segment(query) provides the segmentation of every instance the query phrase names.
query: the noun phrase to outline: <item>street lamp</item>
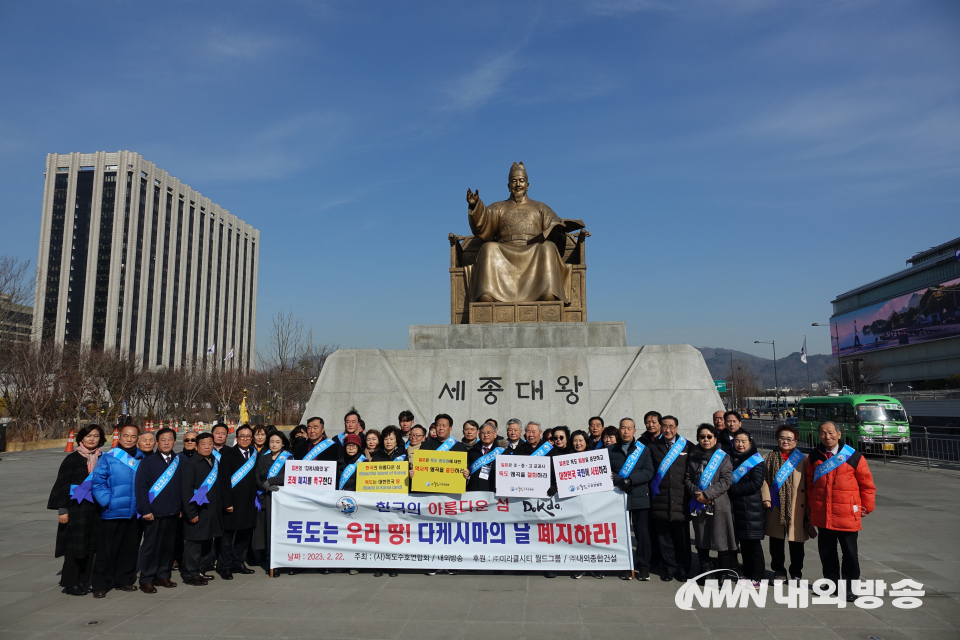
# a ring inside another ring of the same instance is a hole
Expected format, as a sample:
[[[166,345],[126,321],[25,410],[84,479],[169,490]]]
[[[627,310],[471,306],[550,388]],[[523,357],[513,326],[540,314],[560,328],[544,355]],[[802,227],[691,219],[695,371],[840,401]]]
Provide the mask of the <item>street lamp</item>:
[[[839,328],[838,328],[836,337],[838,353],[838,367],[840,375],[840,390],[842,394],[844,389],[843,372],[843,365],[842,361],[839,337]],[[834,337],[831,326],[830,324],[821,324],[815,322],[810,326],[817,327],[822,327],[831,328],[831,345]]]
[[[775,399],[776,403],[775,416],[779,418],[779,389],[776,360],[775,340],[767,342],[765,341],[755,341],[754,344],[771,344],[773,348],[773,355],[775,374]]]
[[[735,390],[734,377],[734,372],[732,351],[729,352],[731,367],[731,395],[730,410],[736,410],[735,402],[736,402]],[[715,351],[715,355],[725,355]]]

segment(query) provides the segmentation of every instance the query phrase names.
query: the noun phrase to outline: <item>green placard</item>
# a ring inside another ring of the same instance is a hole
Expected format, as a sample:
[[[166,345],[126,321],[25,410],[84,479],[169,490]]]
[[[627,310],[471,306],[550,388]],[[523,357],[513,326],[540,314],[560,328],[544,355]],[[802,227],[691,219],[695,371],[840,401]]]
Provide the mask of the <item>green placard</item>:
[[[727,391],[726,382],[725,380],[714,380],[715,387],[718,393],[723,393]]]

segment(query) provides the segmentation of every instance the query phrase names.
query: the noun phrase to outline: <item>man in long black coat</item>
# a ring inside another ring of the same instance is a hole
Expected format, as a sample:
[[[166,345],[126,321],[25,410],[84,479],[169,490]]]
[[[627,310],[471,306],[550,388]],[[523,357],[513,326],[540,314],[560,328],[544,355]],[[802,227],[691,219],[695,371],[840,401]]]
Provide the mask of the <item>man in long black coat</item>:
[[[137,470],[135,485],[138,511],[142,519],[143,538],[140,550],[140,590],[147,594],[156,593],[156,585],[167,588],[177,587],[177,583],[170,580],[181,506],[180,473],[179,461],[173,469],[172,475],[168,475],[176,457],[173,451],[176,435],[172,428],[164,428],[159,431],[156,438],[158,446],[157,450],[144,458]],[[157,493],[151,490],[162,477],[166,481]]]
[[[655,493],[653,486],[659,467],[678,438],[678,420],[672,416],[664,416],[661,420],[661,438],[650,445],[653,460],[654,480],[651,484],[651,516],[654,521],[660,547],[662,565],[661,580],[670,581],[675,578],[684,583],[688,576],[691,562],[688,503],[690,498],[685,489],[684,478],[688,456],[693,445],[688,441],[664,475]]]
[[[197,438],[197,452],[190,459],[181,461],[181,500],[184,522],[184,543],[183,562],[180,567],[182,578],[186,584],[194,586],[204,586],[214,577],[205,573],[213,545],[213,539],[222,535],[221,513],[222,509],[221,488],[223,480],[223,473],[212,454],[213,448],[213,436],[208,433],[201,433]],[[216,465],[218,473],[216,479],[206,490],[205,499],[193,500],[204,485],[207,478]],[[229,484],[229,476],[225,481]]]
[[[217,564],[217,572],[225,580],[233,579],[232,573],[253,574],[253,570],[246,567],[245,562],[257,517],[255,501],[257,488],[255,468],[256,449],[253,445],[253,431],[247,424],[237,430],[235,447],[221,449],[222,487],[224,512],[222,518],[224,532],[222,537]]]

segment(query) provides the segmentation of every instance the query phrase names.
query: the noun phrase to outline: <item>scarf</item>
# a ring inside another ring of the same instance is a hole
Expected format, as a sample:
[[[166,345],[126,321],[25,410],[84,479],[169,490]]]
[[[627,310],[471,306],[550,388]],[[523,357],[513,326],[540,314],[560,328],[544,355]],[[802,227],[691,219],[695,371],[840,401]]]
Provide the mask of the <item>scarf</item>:
[[[779,494],[780,502],[780,523],[784,533],[786,533],[792,522],[793,508],[793,498],[794,478],[792,473],[780,488]],[[785,461],[779,449],[776,449],[767,455],[766,464],[766,478],[768,486],[772,488],[774,484],[774,479]]]
[[[91,473],[95,467],[101,454],[100,446],[92,450],[87,449],[81,442],[75,451],[85,458],[87,462],[87,469],[88,473]]]

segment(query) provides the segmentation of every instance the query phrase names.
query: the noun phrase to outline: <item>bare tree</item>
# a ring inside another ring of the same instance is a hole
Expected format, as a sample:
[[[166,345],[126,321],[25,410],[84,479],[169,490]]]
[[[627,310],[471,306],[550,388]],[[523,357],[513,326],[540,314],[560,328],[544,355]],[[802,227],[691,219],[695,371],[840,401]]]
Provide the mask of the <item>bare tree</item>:
[[[4,255],[0,257],[0,356],[7,343],[30,338],[29,334],[23,335],[16,330],[16,325],[29,325],[30,321],[22,308],[33,298],[33,279],[29,271],[30,261],[22,261],[15,257]]]
[[[733,394],[733,406],[742,409],[747,407],[748,402],[748,398],[759,395],[761,389],[757,379],[744,360],[733,360],[733,369],[727,376],[731,382],[728,386],[728,390]]]
[[[852,393],[864,393],[868,386],[880,378],[883,370],[882,366],[862,359],[849,359],[838,363],[830,364],[825,370],[825,374],[829,380],[842,390]]]
[[[260,356],[261,366],[269,375],[268,385],[271,390],[273,405],[279,413],[278,423],[283,424],[285,409],[284,403],[288,396],[289,387],[301,375],[296,375],[297,366],[302,358],[304,345],[302,321],[289,310],[286,314],[281,309],[273,319],[269,334],[267,351]]]

